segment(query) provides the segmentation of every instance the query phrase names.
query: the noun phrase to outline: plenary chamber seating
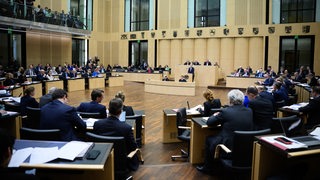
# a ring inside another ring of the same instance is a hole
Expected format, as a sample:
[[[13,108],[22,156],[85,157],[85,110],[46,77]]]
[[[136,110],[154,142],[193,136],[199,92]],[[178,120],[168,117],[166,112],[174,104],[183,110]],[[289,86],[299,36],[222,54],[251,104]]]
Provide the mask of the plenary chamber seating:
[[[142,144],[142,115],[134,115],[132,116],[126,116],[126,121],[134,121],[135,127],[134,126],[135,130],[135,136],[136,142],[139,148],[141,148]],[[132,124],[134,123],[130,123],[128,124]]]
[[[270,133],[271,131],[269,128],[264,130],[252,131],[234,131],[233,150],[231,150],[223,144],[217,145],[214,154],[215,159],[219,159],[223,167],[223,171],[226,178],[232,178],[236,177],[239,179],[250,179],[251,172],[252,166],[253,144],[254,140],[255,140],[255,136],[265,135]]]
[[[89,118],[102,119],[107,117],[103,117],[99,112],[93,112],[95,113],[89,112],[76,112],[83,118]]]
[[[185,150],[181,149],[181,155],[175,155],[171,156],[171,158],[173,161],[177,158],[181,158],[189,160],[190,144],[190,139],[191,127],[187,126],[187,115],[186,108],[180,108],[177,110],[176,117],[176,125],[178,130],[178,134],[177,138],[180,140],[188,143],[188,151],[186,152]]]
[[[61,136],[60,131],[59,129],[34,129],[22,127],[20,129],[20,137],[21,139],[34,140],[38,140],[55,141],[59,141],[61,140]]]

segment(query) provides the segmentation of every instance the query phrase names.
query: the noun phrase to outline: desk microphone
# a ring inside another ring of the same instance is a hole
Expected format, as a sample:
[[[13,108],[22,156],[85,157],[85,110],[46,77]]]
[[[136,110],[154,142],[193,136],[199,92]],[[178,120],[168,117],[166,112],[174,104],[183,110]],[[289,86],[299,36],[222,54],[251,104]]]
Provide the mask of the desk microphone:
[[[21,97],[22,93],[20,93],[18,97]]]
[[[188,101],[187,100],[187,106],[189,110],[190,108],[190,106]]]

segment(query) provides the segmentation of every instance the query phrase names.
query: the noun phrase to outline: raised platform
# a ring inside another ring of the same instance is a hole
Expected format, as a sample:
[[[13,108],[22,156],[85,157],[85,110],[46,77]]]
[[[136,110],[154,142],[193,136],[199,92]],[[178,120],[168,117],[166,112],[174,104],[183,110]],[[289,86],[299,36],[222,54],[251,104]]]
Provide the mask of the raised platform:
[[[150,80],[145,82],[145,92],[161,94],[172,95],[194,96],[195,96],[195,83],[193,82],[184,82],[166,81],[162,81]]]

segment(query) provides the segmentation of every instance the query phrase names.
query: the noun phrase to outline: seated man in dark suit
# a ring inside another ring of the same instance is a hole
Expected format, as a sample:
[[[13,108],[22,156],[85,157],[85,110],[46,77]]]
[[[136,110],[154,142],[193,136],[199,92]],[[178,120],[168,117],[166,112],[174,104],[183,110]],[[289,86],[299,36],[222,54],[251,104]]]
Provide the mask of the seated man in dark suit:
[[[254,130],[260,130],[270,128],[271,126],[273,115],[273,105],[271,101],[265,98],[260,97],[258,93],[258,89],[256,87],[250,86],[252,87],[248,87],[246,93],[249,99],[249,102],[248,107],[252,109],[253,115]]]
[[[133,134],[132,127],[126,123],[120,122],[119,117],[122,111],[123,105],[122,100],[119,98],[115,98],[109,101],[109,114],[108,118],[101,120],[97,121],[94,123],[93,132],[100,135],[111,136],[122,136],[125,138],[126,144],[126,148],[127,154],[136,149],[137,147]],[[137,157],[136,155],[126,164],[128,164],[128,168],[132,170],[137,170],[139,166],[139,162]]]
[[[134,114],[133,108],[130,106],[125,106],[123,103],[123,111],[127,112],[126,113],[126,116],[133,116]],[[125,98],[125,94],[121,91],[119,91],[115,96],[115,98],[120,98],[124,104]]]
[[[106,113],[106,108],[104,105],[100,104],[104,98],[104,91],[99,89],[94,89],[91,93],[91,102],[84,102],[80,104],[81,105],[77,107],[77,111],[80,112],[98,113],[100,113],[101,117],[101,118],[105,118],[107,116]]]
[[[7,180],[33,180],[38,179],[36,176],[32,175],[26,174],[18,168],[9,168],[7,167],[11,159],[12,155],[13,148],[14,142],[15,141],[14,137],[10,136],[4,129],[0,129],[0,169],[1,179]]]
[[[221,112],[217,112],[208,119],[207,124],[209,126],[215,126],[221,124],[222,128],[219,134],[213,136],[209,136],[206,138],[205,155],[205,162],[203,166],[197,166],[197,170],[202,172],[209,173],[214,172],[214,168],[218,167],[214,160],[214,155],[215,149],[218,144],[225,144],[228,148],[232,150],[233,142],[233,133],[237,130],[242,131],[251,130],[253,129],[252,110],[243,106],[244,94],[239,90],[232,90],[228,93],[228,97],[230,106],[226,108],[223,108]]]
[[[307,124],[306,122],[305,127],[306,129],[310,129],[314,126],[320,124],[320,86],[315,86],[312,88],[312,92],[311,94],[313,98],[310,98],[309,103],[309,104],[303,107],[299,108],[299,111],[305,113],[309,114],[308,115]]]
[[[58,88],[54,87],[51,87],[48,92],[48,94],[46,94],[41,97],[40,96],[39,106],[40,108],[52,101],[52,93]]]
[[[68,101],[67,96],[67,92],[61,89],[57,89],[53,92],[52,97],[52,101],[41,108],[41,113],[40,128],[43,129],[60,129],[61,131],[61,139],[62,141],[66,141],[79,140],[79,139],[76,135],[75,130],[75,126],[79,132],[85,132],[86,128],[86,124],[78,115],[75,108],[68,105],[67,104]]]

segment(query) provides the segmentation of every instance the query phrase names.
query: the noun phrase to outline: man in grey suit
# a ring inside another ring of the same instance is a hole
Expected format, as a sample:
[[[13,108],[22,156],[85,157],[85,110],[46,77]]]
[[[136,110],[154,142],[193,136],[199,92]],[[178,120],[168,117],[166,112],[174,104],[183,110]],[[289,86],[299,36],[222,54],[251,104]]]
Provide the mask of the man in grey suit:
[[[203,166],[197,166],[197,170],[206,173],[210,173],[214,172],[215,168],[219,168],[214,160],[214,155],[215,149],[218,144],[225,144],[228,148],[232,150],[233,142],[234,131],[243,131],[252,130],[253,128],[252,114],[252,110],[243,106],[244,94],[240,90],[236,89],[229,91],[228,96],[230,106],[226,108],[223,108],[221,112],[218,112],[214,114],[208,119],[207,124],[209,126],[216,126],[221,124],[222,128],[220,132],[216,135],[212,136],[208,136],[206,139],[205,154],[205,162]]]
[[[58,88],[54,87],[51,87],[48,92],[48,94],[46,94],[41,97],[40,96],[39,106],[40,108],[44,106],[46,104],[47,104],[52,101],[52,93]]]

